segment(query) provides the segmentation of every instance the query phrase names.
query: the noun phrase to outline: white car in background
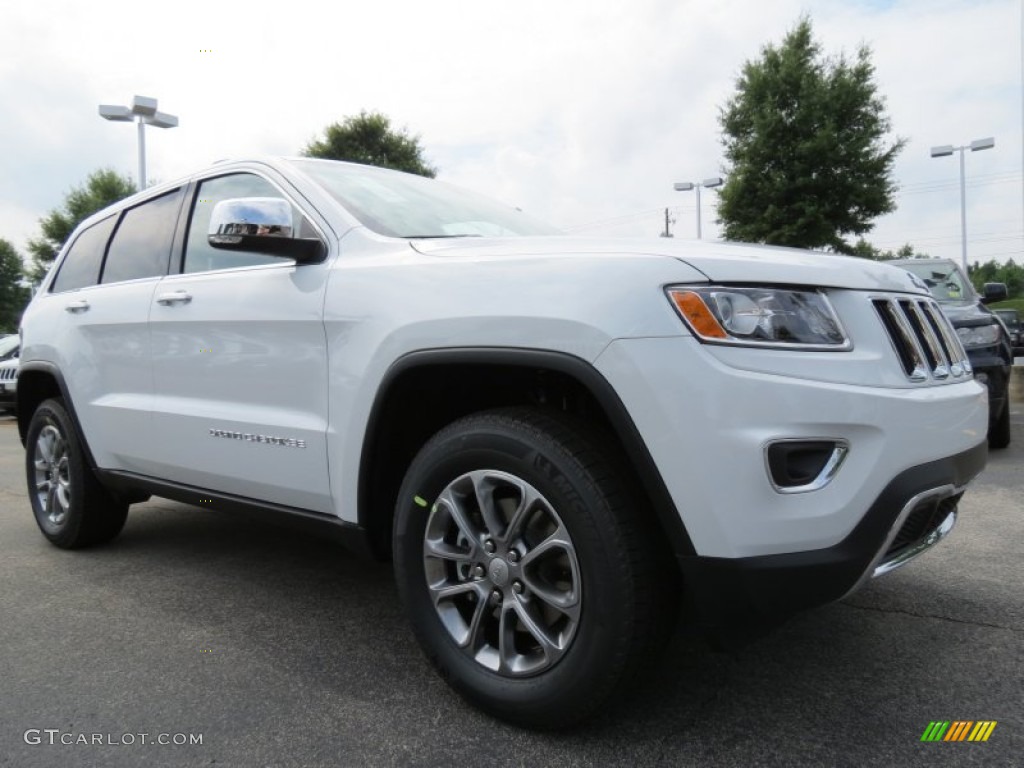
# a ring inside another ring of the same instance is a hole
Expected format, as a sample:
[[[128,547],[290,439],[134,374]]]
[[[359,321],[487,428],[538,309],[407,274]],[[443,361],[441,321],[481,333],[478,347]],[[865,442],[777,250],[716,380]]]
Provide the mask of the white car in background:
[[[14,411],[15,403],[20,341],[17,334],[0,337],[0,414]]]

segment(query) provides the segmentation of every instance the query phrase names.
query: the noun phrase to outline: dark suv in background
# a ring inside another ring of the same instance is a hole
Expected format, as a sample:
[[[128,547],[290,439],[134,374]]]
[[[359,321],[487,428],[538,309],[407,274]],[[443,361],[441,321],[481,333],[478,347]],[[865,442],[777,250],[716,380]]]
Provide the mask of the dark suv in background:
[[[1010,373],[1013,362],[1013,344],[1006,326],[985,304],[1007,299],[1007,287],[1001,283],[985,283],[983,295],[979,295],[956,263],[947,259],[904,259],[885,262],[891,265],[903,268],[924,282],[956,330],[965,349],[977,380],[985,384],[989,391],[989,421],[988,440],[990,448],[1006,448],[1010,441],[1010,419],[1008,390]]]
[[[1017,356],[1024,356],[1024,329],[1022,329],[1020,317],[1018,311],[1014,309],[1006,308],[1008,309],[993,309],[992,311],[1001,319],[1008,330],[1014,355]]]

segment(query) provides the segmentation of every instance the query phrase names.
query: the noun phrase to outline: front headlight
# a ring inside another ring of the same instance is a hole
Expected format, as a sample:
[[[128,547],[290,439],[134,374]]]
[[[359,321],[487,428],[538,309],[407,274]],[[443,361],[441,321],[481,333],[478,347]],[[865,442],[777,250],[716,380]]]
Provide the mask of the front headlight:
[[[968,349],[991,346],[997,343],[1000,337],[1000,327],[996,324],[970,327],[961,327],[956,329],[958,335],[964,347]]]
[[[675,286],[667,289],[668,296],[686,323],[698,338],[709,343],[837,351],[851,349],[851,343],[827,297],[823,291],[763,288]]]

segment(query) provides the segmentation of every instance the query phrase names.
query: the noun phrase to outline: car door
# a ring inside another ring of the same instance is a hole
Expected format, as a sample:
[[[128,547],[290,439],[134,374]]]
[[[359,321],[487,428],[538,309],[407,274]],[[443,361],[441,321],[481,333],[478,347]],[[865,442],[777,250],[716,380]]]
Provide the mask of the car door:
[[[148,321],[152,295],[168,268],[175,228],[185,190],[180,186],[98,221],[77,234],[45,294],[37,298],[39,309],[47,317],[36,321],[47,330],[47,347],[41,356],[55,361],[65,382],[75,412],[99,467],[140,472],[150,449],[152,425],[150,419],[152,389]]]
[[[330,490],[326,454],[327,394],[327,351],[322,315],[328,263],[298,264],[288,258],[213,248],[207,240],[212,209],[219,201],[241,198],[284,198],[292,205],[297,225],[329,242],[312,223],[313,215],[298,206],[282,180],[252,171],[200,178],[194,189],[179,273],[166,276],[153,296],[150,319],[155,389],[153,413],[157,461],[152,471],[164,480],[240,497],[321,512],[330,512]]]

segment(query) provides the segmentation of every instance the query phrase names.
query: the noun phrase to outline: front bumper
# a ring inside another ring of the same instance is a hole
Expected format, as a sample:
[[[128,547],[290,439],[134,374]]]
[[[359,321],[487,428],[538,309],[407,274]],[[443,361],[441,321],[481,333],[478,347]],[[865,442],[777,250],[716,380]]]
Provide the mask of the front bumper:
[[[809,365],[808,375],[796,377],[739,368],[733,354],[728,363],[690,337],[621,340],[611,343],[594,364],[613,387],[632,418],[666,486],[694,550],[676,554],[736,558],[826,549],[844,540],[861,521],[870,506],[903,471],[959,454],[984,443],[987,433],[987,391],[973,379],[934,386],[873,386],[816,380]],[[849,448],[841,468],[827,485],[805,493],[779,493],[773,486],[765,461],[766,446],[788,440],[844,442]],[[858,353],[820,353],[823,366],[838,366]],[[775,360],[773,353],[753,349],[755,360]],[[856,373],[865,380],[879,362]]]
[[[763,370],[781,359],[768,350],[710,350],[690,337],[618,340],[610,345],[594,364],[621,397],[663,479],[686,535],[669,539],[692,541],[692,551],[676,550],[689,603],[697,622],[706,627],[770,625],[799,611],[839,599],[877,571],[897,565],[949,531],[959,493],[986,463],[987,388],[973,380],[918,386],[890,386],[870,379],[889,375],[886,365],[902,376],[896,362],[862,345],[853,353],[794,353],[789,362],[804,365],[800,377]],[[785,492],[774,486],[765,460],[767,447],[784,440],[835,442],[849,447],[841,467],[823,484],[812,484],[803,492]],[[848,360],[862,385],[840,381]]]
[[[723,631],[770,627],[801,611],[833,602],[856,590],[873,576],[881,575],[905,564],[947,535],[955,522],[956,505],[965,486],[983,469],[988,451],[984,443],[960,454],[906,470],[889,483],[851,533],[838,544],[819,550],[745,558],[692,557],[681,560],[687,605],[697,625],[705,630]]]

